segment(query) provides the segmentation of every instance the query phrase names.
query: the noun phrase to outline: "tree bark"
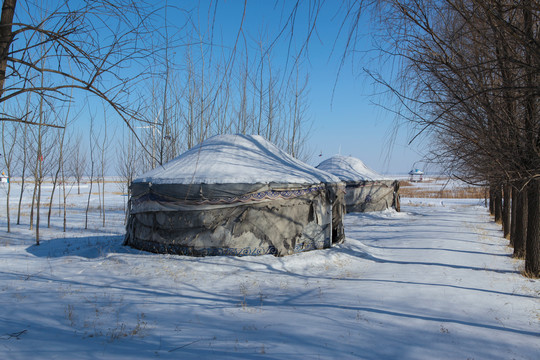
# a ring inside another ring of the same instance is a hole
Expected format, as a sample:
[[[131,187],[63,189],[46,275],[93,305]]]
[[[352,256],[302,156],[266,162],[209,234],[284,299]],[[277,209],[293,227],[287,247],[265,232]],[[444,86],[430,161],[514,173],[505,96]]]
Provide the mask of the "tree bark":
[[[10,205],[9,201],[10,197],[11,187],[11,180],[8,180],[8,183],[6,197],[6,204],[7,228],[7,232],[9,233],[11,232],[10,223],[11,225],[10,212],[10,208],[9,210]],[[10,176],[10,174],[8,170],[8,179]]]
[[[32,198],[32,199],[29,222],[30,222],[29,229],[29,230],[33,230],[34,215],[34,211],[36,198],[38,181],[38,164],[40,160],[39,159],[37,155],[36,157],[36,162],[34,172],[34,186]]]
[[[540,181],[536,180],[532,180],[528,187],[528,218],[527,235],[525,261],[525,270],[528,275],[536,278],[540,277]]]
[[[11,161],[12,157],[8,153],[6,150],[6,144],[7,134],[5,134],[5,125],[6,124],[2,123],[2,151],[4,154],[5,163],[7,170],[7,174],[8,180],[6,198],[6,205],[7,227],[7,233],[11,232],[10,226],[11,222],[10,215],[10,204],[9,199],[10,201],[11,183],[10,179],[11,177]],[[15,143],[15,140],[13,140],[13,145],[9,151],[11,152]]]
[[[66,184],[65,186],[66,181],[64,169],[64,163],[62,160],[61,167],[62,188],[63,194],[63,230],[64,234],[66,232],[67,216],[67,201],[66,188]]]
[[[511,247],[514,247],[514,241],[516,234],[516,230],[517,214],[516,216],[517,210],[518,196],[518,192],[517,190],[513,188],[512,190],[511,199],[511,219],[510,232],[510,236],[509,243]]]
[[[514,252],[513,255],[515,258],[524,259],[525,255],[528,221],[527,223],[528,215],[528,196],[527,189],[520,191],[515,191],[516,195],[516,218],[515,231],[513,239]]]
[[[9,50],[11,44],[13,40],[12,27],[13,20],[16,3],[16,0],[3,0],[2,12],[0,18],[0,98],[3,92],[6,76],[7,62]]]
[[[21,211],[21,209],[23,197],[25,185],[25,180],[27,164],[27,151],[28,151],[26,146],[27,138],[27,131],[28,125],[26,124],[24,125],[23,142],[23,156],[22,165],[21,186],[19,200],[18,204],[17,221],[17,225],[20,225]]]
[[[527,72],[525,78],[525,82],[528,88],[525,93],[525,126],[527,146],[530,152],[526,162],[529,168],[536,169],[536,174],[538,174],[538,155],[540,152],[540,136],[538,132],[538,114],[536,106],[538,99],[537,87],[538,85],[538,56],[536,53],[537,49],[537,34],[534,29],[538,26],[533,17],[533,6],[532,1],[527,0],[522,3],[524,33],[527,41],[524,44],[525,61],[528,66]],[[528,187],[528,215],[527,238],[525,260],[525,270],[528,275],[534,277],[540,277],[540,180],[533,178]]]
[[[60,167],[57,170],[53,179],[53,186],[51,192],[48,209],[47,220],[47,228],[50,228],[50,223],[51,219],[52,211],[54,196],[56,189],[59,175]]]
[[[494,203],[495,202],[494,189],[493,185],[490,185],[489,188],[489,209],[490,215],[494,215],[495,214],[495,210]]]
[[[494,188],[494,196],[493,194],[494,202],[494,218],[495,222],[500,224],[502,221],[502,193],[501,188],[502,187],[498,186]]]
[[[502,217],[503,233],[505,238],[508,239],[510,238],[511,215],[511,191],[512,193],[511,187],[507,182],[504,186],[503,198],[504,200],[503,202]]]

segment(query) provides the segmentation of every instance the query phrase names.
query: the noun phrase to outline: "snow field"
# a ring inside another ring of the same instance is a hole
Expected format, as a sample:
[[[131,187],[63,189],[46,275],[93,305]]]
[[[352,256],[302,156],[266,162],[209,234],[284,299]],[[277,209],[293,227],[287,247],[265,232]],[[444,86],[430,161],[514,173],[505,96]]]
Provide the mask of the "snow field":
[[[491,221],[480,200],[438,199],[402,199],[402,212],[387,211],[367,214],[348,214],[345,219],[346,242],[333,248],[278,258],[272,256],[198,258],[144,253],[122,246],[124,197],[118,194],[117,184],[109,184],[106,199],[106,227],[102,228],[96,194],[88,230],[83,230],[87,194],[69,195],[68,232],[62,233],[62,219],[56,211],[51,228],[41,227],[42,245],[35,246],[26,215],[23,225],[12,225],[12,233],[5,232],[5,191],[0,191],[0,257],[0,359],[145,359],[149,358],[184,359],[216,358],[225,359],[534,359],[540,358],[540,281],[521,277],[523,262],[511,258],[511,251],[498,226]],[[12,190],[12,207],[19,192]],[[28,189],[25,204],[31,201]],[[17,214],[12,210],[12,222]]]

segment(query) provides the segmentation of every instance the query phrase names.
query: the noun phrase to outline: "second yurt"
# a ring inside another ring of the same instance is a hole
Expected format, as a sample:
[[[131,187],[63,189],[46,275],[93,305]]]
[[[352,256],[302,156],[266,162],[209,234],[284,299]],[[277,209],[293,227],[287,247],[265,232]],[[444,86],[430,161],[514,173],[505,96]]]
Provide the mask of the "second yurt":
[[[393,208],[399,211],[399,182],[395,180],[385,177],[368,168],[361,160],[354,157],[346,156],[336,155],[318,164],[317,168],[333,174],[346,183],[346,189],[345,200],[347,212],[358,212],[381,211],[389,208]]]

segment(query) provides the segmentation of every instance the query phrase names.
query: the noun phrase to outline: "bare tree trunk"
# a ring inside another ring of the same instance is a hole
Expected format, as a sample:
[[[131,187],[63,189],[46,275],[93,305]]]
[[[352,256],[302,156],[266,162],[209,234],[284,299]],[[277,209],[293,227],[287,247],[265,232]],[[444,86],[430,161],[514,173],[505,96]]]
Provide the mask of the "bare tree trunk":
[[[9,203],[11,188],[11,182],[12,181],[8,180],[8,185],[6,200],[6,204],[7,230],[8,234],[11,230],[10,227],[10,201]],[[8,173],[7,175],[9,179],[10,177],[10,172],[8,169]]]
[[[247,86],[249,74],[249,70],[247,62],[247,58],[246,60],[245,69],[242,69],[240,76],[240,100],[238,114],[238,119],[237,132],[242,134],[246,134],[247,130],[248,116],[248,110],[247,106],[248,102]]]
[[[167,142],[170,147],[170,141],[165,141],[166,139],[170,140],[169,126],[168,122],[169,120],[168,113],[169,109],[168,106],[169,86],[170,78],[169,43],[169,39],[168,28],[166,25],[164,30],[165,46],[165,55],[164,53],[165,61],[165,74],[163,94],[161,112],[162,110],[162,118],[160,136],[160,155],[159,164],[161,165],[166,161],[170,160],[169,153],[164,154],[166,146],[167,148]],[[165,13],[165,24],[167,21],[167,13]]]
[[[49,206],[48,217],[48,228],[50,228],[50,222],[52,209],[52,205],[54,194],[58,179],[60,173],[61,173],[63,186],[65,193],[64,175],[63,171],[64,157],[64,143],[66,131],[67,126],[71,107],[69,106],[67,110],[67,114],[65,116],[64,126],[63,126],[59,144],[58,143],[59,149],[58,166],[54,178],[53,183],[53,187]],[[64,233],[65,231],[65,225],[64,227]]]
[[[93,139],[93,118],[91,118],[90,131],[90,186],[87,199],[87,204],[85,212],[85,229],[88,229],[88,214],[90,206],[90,201],[92,190],[93,185],[94,165],[94,155],[95,139]]]
[[[63,232],[66,232],[67,216],[67,204],[66,187],[66,183],[64,167],[64,161],[62,161],[61,164],[61,174],[62,182],[63,202]]]
[[[33,230],[34,211],[35,201],[36,201],[37,187],[38,182],[37,179],[37,173],[38,169],[37,168],[38,164],[36,163],[35,173],[34,178],[34,186],[31,205],[29,223],[30,221],[29,230]],[[39,159],[35,161],[39,161]]]
[[[526,0],[521,3],[522,7],[524,24],[523,24],[526,43],[524,47],[525,61],[528,66],[525,78],[526,87],[525,106],[525,129],[527,132],[527,145],[530,152],[527,161],[532,167],[538,169],[538,155],[540,152],[540,136],[538,128],[538,119],[539,115],[537,110],[538,94],[537,90],[538,84],[538,68],[539,64],[538,55],[538,42],[537,23],[537,19],[533,20],[533,2],[530,0]],[[528,187],[528,217],[527,236],[525,260],[525,269],[527,274],[533,277],[540,277],[540,181],[537,179],[532,179]],[[537,159],[535,163],[531,160]]]
[[[21,209],[23,196],[25,185],[25,180],[27,164],[27,149],[26,145],[27,139],[27,135],[28,125],[24,123],[23,141],[23,145],[22,149],[23,153],[22,167],[21,182],[21,186],[19,200],[18,205],[17,222],[18,226],[20,223],[21,213]]]
[[[516,231],[517,215],[518,191],[514,188],[512,188],[511,201],[511,217],[510,236],[509,243],[511,247],[514,247],[514,240],[516,235]]]
[[[296,75],[294,85],[294,91],[293,98],[294,100],[290,110],[291,116],[289,124],[289,129],[287,142],[288,144],[287,149],[288,153],[292,155],[293,157],[297,157],[295,145],[296,145],[296,136],[297,126],[299,114],[299,103],[298,80],[298,71],[296,71]]]
[[[117,173],[121,176],[123,181],[122,190],[123,193],[127,193],[126,199],[129,200],[131,196],[130,187],[132,181],[137,171],[136,165],[137,161],[137,155],[136,148],[137,144],[133,135],[129,134],[127,140],[124,138],[122,142],[122,146],[119,152],[118,156],[117,169]],[[126,207],[126,201],[124,201],[124,205],[125,219],[124,224],[127,224],[128,214],[129,214],[128,209],[130,207]]]
[[[0,96],[1,98],[4,89],[4,85],[6,77],[6,73],[8,56],[10,46],[13,40],[12,26],[16,4],[16,0],[4,0],[3,2],[2,11],[0,19]]]
[[[34,212],[36,199],[38,190],[39,178],[40,151],[41,135],[41,131],[38,131],[38,138],[37,140],[38,144],[38,148],[35,155],[35,166],[33,170],[34,182],[34,187],[32,197],[31,209],[30,214],[30,222],[29,229],[33,231],[34,221]],[[38,129],[41,130],[41,128]]]
[[[82,153],[81,147],[82,139],[82,135],[78,133],[74,140],[73,145],[73,149],[70,156],[68,164],[71,175],[74,176],[77,184],[77,194],[81,195],[80,184],[86,170],[87,164],[86,153]]]
[[[100,217],[102,216],[102,212],[101,203],[102,203],[101,196],[101,188],[100,183],[99,172],[96,179],[97,190],[98,194],[98,208],[100,213]]]
[[[52,211],[52,209],[54,197],[55,192],[58,181],[61,166],[62,156],[61,151],[62,153],[62,144],[63,140],[61,140],[60,145],[60,150],[58,167],[53,178],[53,187],[51,193],[48,210],[47,221],[47,228],[50,228],[50,223]]]
[[[101,195],[101,203],[100,205],[102,213],[102,225],[104,228],[106,224],[105,203],[105,178],[106,158],[107,146],[108,148],[107,141],[107,121],[105,113],[104,115],[104,133],[103,140],[101,148],[101,171],[102,191],[100,191]],[[99,181],[98,186],[99,188]]]
[[[85,229],[88,229],[88,215],[90,204],[90,199],[93,186],[93,178],[94,166],[94,162],[95,161],[91,160],[90,175],[90,185],[87,200],[87,204],[85,212]]]
[[[489,211],[490,215],[494,215],[495,214],[495,210],[494,203],[495,202],[494,195],[494,189],[493,185],[490,184],[489,189]]]
[[[42,143],[42,125],[44,122],[43,115],[43,97],[41,97],[40,100],[39,114],[38,137],[38,156],[37,163],[38,161],[37,170],[37,185],[38,187],[36,209],[36,245],[40,245],[40,212],[41,192],[43,177],[43,166]],[[41,83],[43,87],[43,76],[41,76]]]
[[[527,189],[525,189],[521,191],[515,191],[516,194],[517,192],[516,215],[515,234],[513,238],[513,242],[514,250],[513,256],[517,258],[523,259],[525,256],[527,234],[528,220],[528,193]]]
[[[503,233],[505,238],[508,239],[510,238],[511,215],[511,187],[507,182],[504,186],[504,190],[503,195],[504,197],[502,213],[502,217]]]
[[[10,204],[11,182],[11,172],[12,167],[13,151],[16,143],[17,133],[17,129],[13,127],[12,132],[8,135],[6,132],[6,123],[2,121],[2,143],[1,143],[4,162],[7,172],[8,181],[7,188],[6,200],[7,232],[9,233],[11,230],[10,226],[11,222],[10,217]],[[10,139],[11,143],[7,144],[8,138]]]
[[[532,180],[528,187],[528,220],[526,245],[525,264],[525,270],[528,275],[536,278],[540,277],[540,196],[540,181],[536,180]]]
[[[199,112],[199,119],[200,126],[198,139],[198,143],[200,143],[206,139],[207,128],[206,125],[207,120],[206,107],[206,100],[205,102],[206,91],[205,84],[206,86],[205,72],[206,60],[205,62],[204,51],[202,45],[202,40],[201,35],[199,32],[200,46],[199,44],[202,62],[201,66],[200,77]]]
[[[102,207],[103,211],[102,222],[102,226],[104,227],[106,226],[106,222],[105,203],[105,184],[104,173],[102,173],[102,192],[101,190],[102,196]]]
[[[73,145],[71,141],[77,141],[77,139],[74,139],[68,136],[68,143],[64,145],[65,149],[63,154],[68,156],[63,156],[63,160],[61,163],[62,192],[63,204],[63,232],[66,232],[67,226],[67,199],[73,189],[73,186],[75,186],[75,181],[71,182],[69,174],[66,177],[66,170],[65,168],[67,164],[68,168],[70,165],[68,161],[66,164],[66,161],[73,148]],[[67,189],[67,184],[69,181],[69,189]]]
[[[23,165],[23,170],[21,180],[21,186],[19,200],[18,204],[17,219],[17,225],[20,225],[21,212],[22,202],[24,192],[25,184],[25,175],[26,165]]]
[[[42,164],[42,160],[39,160],[38,163],[39,173],[39,177],[38,190],[36,202],[36,230],[35,228],[36,234],[36,245],[40,245],[40,209],[42,181],[43,171]]]
[[[495,222],[500,224],[502,221],[502,193],[500,185],[499,185],[494,188],[494,218]]]
[[[259,88],[256,90],[259,96],[258,100],[259,104],[258,121],[257,126],[257,130],[256,134],[262,135],[262,123],[264,103],[264,83],[263,85],[264,77],[264,72],[263,74],[264,66],[264,52],[262,44],[262,40],[259,44],[261,58],[259,68],[260,66],[259,79]]]
[[[37,183],[38,189],[36,202],[36,230],[35,228],[36,245],[40,245],[40,216],[41,194],[43,178],[43,134],[42,130],[45,123],[43,106],[44,104],[44,97],[40,95],[39,102],[39,117],[38,132],[37,165]],[[40,83],[42,88],[44,88],[44,77],[43,72],[40,77]],[[45,69],[44,68],[44,58],[41,59],[41,70]],[[42,53],[45,53],[44,45],[41,45],[42,49]]]

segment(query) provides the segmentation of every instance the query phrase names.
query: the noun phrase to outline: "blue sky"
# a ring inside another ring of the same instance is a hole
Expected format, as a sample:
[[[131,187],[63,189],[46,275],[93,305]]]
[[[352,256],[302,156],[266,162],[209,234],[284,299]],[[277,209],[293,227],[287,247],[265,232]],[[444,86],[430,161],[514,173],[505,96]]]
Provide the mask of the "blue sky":
[[[373,50],[372,35],[368,15],[364,18],[361,26],[362,38],[355,44],[359,52],[346,60],[339,75],[338,71],[343,51],[343,36],[335,43],[341,21],[333,2],[325,4],[317,23],[317,32],[310,41],[308,56],[301,57],[301,67],[309,76],[308,116],[311,126],[306,146],[312,155],[308,163],[314,165],[335,154],[355,156],[376,171],[387,174],[405,174],[414,167],[423,168],[421,145],[407,145],[411,135],[402,127],[394,137],[395,115],[377,104],[392,108],[386,97],[378,95],[383,89],[375,87],[362,68],[366,68],[389,76],[394,69],[385,67],[383,62]],[[250,41],[265,33],[267,41],[271,41],[281,29],[286,18],[283,14],[289,14],[292,1],[263,1],[249,0],[247,4],[243,30],[250,48],[254,46]],[[219,53],[221,48],[231,48],[237,36],[243,10],[244,0],[220,0],[218,4],[214,26],[215,53]],[[306,8],[300,8],[296,20],[295,35],[290,42],[287,33],[282,36],[272,53],[274,58],[272,66],[284,73],[292,70],[292,63],[288,56],[289,45],[293,54],[306,38]],[[181,3],[186,8],[191,8],[194,22],[198,23],[201,32],[208,37],[211,30],[207,20],[209,0]],[[184,13],[171,9],[167,14],[167,21],[174,26],[181,26],[185,20]],[[183,56],[182,47],[173,50],[176,54],[175,63],[182,69]],[[124,131],[121,121],[116,128],[116,133]],[[181,41],[186,41],[186,34],[180,33]]]
[[[401,127],[394,138],[395,114],[375,104],[391,107],[385,98],[376,94],[383,90],[375,86],[362,69],[367,68],[390,76],[390,69],[385,69],[373,49],[371,28],[368,15],[363,19],[361,27],[362,37],[356,46],[367,53],[356,53],[355,58],[348,58],[338,75],[338,70],[343,49],[343,36],[334,44],[341,22],[341,18],[333,7],[335,3],[325,4],[317,23],[317,34],[312,39],[309,45],[309,55],[302,60],[302,66],[309,75],[309,117],[312,122],[308,145],[314,155],[309,162],[314,165],[328,157],[338,153],[359,158],[376,171],[387,173],[406,173],[414,167],[423,167],[420,161],[422,157],[421,144],[407,145],[410,137],[405,128]],[[283,6],[290,6],[290,2],[258,1],[248,1],[243,29],[248,37],[255,37],[264,30],[274,35],[283,24],[284,19],[281,15]],[[224,36],[225,42],[234,39],[239,25],[244,2],[239,0],[223,1],[218,3],[218,17],[214,31]],[[296,34],[291,44],[291,48],[298,47],[305,38],[306,8],[298,12]],[[284,37],[274,52],[284,65],[287,54],[288,37]],[[201,17],[207,16],[203,11]]]
[[[374,103],[392,108],[385,97],[377,95],[384,89],[375,87],[362,69],[366,68],[388,76],[397,69],[384,66],[385,62],[371,50],[373,36],[368,15],[364,18],[359,28],[363,35],[355,44],[358,51],[354,57],[348,57],[338,74],[344,46],[344,32],[338,37],[339,28],[342,23],[342,14],[337,10],[339,2],[327,1],[318,16],[316,33],[310,38],[308,55],[300,57],[301,71],[309,76],[306,117],[309,121],[310,130],[306,147],[311,155],[309,163],[315,165],[334,154],[351,155],[364,161],[366,165],[379,172],[389,174],[406,173],[414,167],[424,168],[420,162],[422,153],[417,144],[407,145],[410,136],[404,128],[392,136],[395,124],[395,115]],[[207,10],[216,4],[216,0],[187,0],[182,2],[166,1],[153,3],[158,7],[163,4],[169,6],[166,14],[158,14],[156,25],[163,27],[166,21],[169,25],[169,35],[175,34],[176,44],[181,46],[171,49],[175,69],[180,73],[185,72],[185,45],[195,43],[198,39],[193,27],[198,28],[205,43],[205,58],[209,53],[226,59],[237,37],[244,6],[244,0],[218,0],[216,11],[216,21],[210,27],[208,19],[214,13]],[[275,40],[286,21],[295,2],[284,0],[248,0],[242,29],[249,51],[256,52],[256,40],[262,38],[268,44]],[[90,117],[94,117],[97,123],[96,128],[102,129],[104,115],[107,115],[108,139],[116,139],[128,132],[127,127],[109,106],[105,111],[101,103],[95,99],[85,100],[86,94],[76,94],[71,116],[78,114],[76,122],[69,126],[68,136],[81,135],[81,141],[88,146]],[[271,54],[273,71],[286,75],[293,70],[292,56],[305,43],[310,1],[302,1],[295,22],[295,35],[291,38],[286,30],[277,40]],[[150,92],[150,84],[141,82],[135,85],[133,92]],[[150,35],[146,40],[150,43],[163,39],[162,33],[154,32],[155,37]],[[190,10],[194,27],[186,26],[186,9]],[[111,156],[108,172],[115,173],[115,157]],[[244,60],[239,53],[236,62],[240,63]],[[177,77],[181,87],[186,80]],[[138,71],[127,67],[124,71]],[[257,57],[251,55],[250,62]],[[214,44],[208,44],[211,37]],[[239,47],[244,46],[243,38]],[[213,30],[213,36],[208,35]]]

